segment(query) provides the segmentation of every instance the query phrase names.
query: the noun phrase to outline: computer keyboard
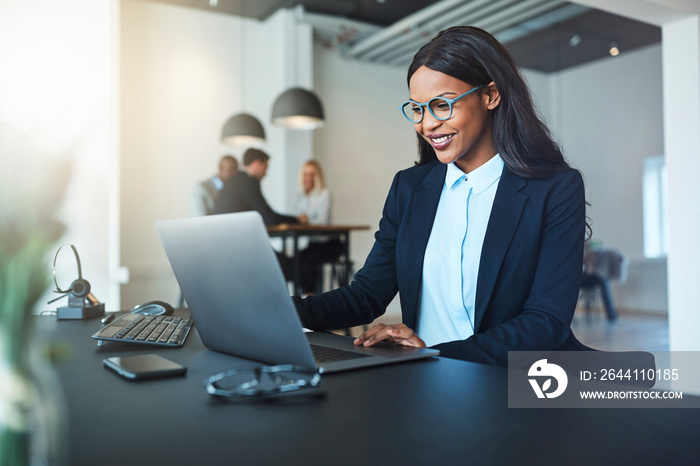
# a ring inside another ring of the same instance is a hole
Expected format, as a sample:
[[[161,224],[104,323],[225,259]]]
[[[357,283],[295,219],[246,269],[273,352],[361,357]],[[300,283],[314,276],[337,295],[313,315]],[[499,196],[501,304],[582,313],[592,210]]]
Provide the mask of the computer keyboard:
[[[368,357],[368,355],[357,352],[338,349],[320,345],[310,344],[314,358],[318,364],[324,363],[328,363],[359,358]]]
[[[105,341],[129,342],[174,347],[179,347],[183,345],[188,334],[192,327],[192,319],[174,316],[153,316],[127,313],[106,326],[91,337],[98,340],[98,345]]]

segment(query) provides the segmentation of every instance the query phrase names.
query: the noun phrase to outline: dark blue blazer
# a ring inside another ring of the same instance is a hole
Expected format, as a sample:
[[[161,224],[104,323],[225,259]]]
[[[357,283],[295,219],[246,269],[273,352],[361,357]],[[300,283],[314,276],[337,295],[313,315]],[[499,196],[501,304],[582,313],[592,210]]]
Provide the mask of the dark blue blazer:
[[[504,168],[498,187],[485,235],[478,274],[475,309],[475,334],[467,339],[436,345],[442,356],[492,364],[506,365],[508,351],[570,350],[583,349],[570,332],[581,280],[585,230],[585,198],[582,177],[576,169],[563,169],[546,178],[523,178]],[[351,285],[304,299],[294,298],[302,323],[313,330],[342,328],[369,323],[382,314],[397,292],[400,296],[403,323],[414,330],[418,317],[424,255],[446,174],[446,165],[437,161],[403,170],[396,174],[387,198],[373,247],[362,269],[358,271]]]

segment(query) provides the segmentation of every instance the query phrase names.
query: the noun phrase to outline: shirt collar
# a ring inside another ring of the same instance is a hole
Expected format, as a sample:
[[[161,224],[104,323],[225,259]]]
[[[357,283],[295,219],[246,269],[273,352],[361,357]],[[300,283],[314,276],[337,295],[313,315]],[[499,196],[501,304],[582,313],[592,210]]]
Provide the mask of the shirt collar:
[[[502,173],[504,164],[500,154],[497,154],[488,161],[471,172],[467,175],[463,172],[453,163],[448,164],[445,182],[448,187],[451,187],[461,180],[465,179],[467,184],[473,188],[473,194],[479,194],[485,190],[500,178]]]
[[[465,173],[461,171],[458,167],[453,164],[455,163],[449,163],[447,166],[447,171],[445,179],[445,183],[447,187],[453,187],[457,182],[466,178]]]
[[[223,189],[224,182],[217,176],[219,175],[215,175],[212,179],[212,181],[216,189],[219,190]]]

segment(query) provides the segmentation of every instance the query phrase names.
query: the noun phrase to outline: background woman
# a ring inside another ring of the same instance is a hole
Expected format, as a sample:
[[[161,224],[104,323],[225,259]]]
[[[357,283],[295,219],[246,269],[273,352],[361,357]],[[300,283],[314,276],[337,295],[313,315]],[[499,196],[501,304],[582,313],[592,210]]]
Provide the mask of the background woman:
[[[380,316],[399,291],[403,324],[374,326],[358,338],[355,344],[369,346],[383,340],[409,346],[430,346],[440,350],[442,356],[505,365],[508,351],[583,349],[570,330],[580,285],[586,224],[584,187],[580,173],[570,167],[535,111],[528,89],[508,51],[490,34],[475,27],[455,27],[443,31],[417,52],[408,71],[409,100],[400,107],[417,132],[420,158],[417,165],[396,174],[388,195],[372,251],[351,285],[307,299],[294,298],[304,326],[313,329],[343,328],[368,323]]]
[[[300,191],[297,201],[297,215],[306,215],[310,224],[320,224],[325,225],[330,224],[331,218],[332,197],[326,186],[321,167],[317,160],[308,160],[302,167],[300,174]],[[300,283],[303,293],[310,294],[318,291],[319,278],[322,264],[335,261],[341,253],[342,247],[339,239],[329,239],[325,237],[316,236],[310,238],[308,246],[301,251],[299,260],[300,270]]]

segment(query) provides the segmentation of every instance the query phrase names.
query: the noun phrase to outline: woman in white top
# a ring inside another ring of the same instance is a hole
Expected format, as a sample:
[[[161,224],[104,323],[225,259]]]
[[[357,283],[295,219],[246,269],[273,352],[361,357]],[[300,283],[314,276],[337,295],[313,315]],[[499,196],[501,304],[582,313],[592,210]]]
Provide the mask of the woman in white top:
[[[315,160],[308,160],[302,167],[300,179],[300,191],[297,202],[297,215],[307,215],[309,224],[318,224],[325,225],[330,224],[332,200],[331,195],[325,184],[320,164]],[[329,239],[325,237],[311,237],[307,248],[300,252],[300,284],[304,294],[316,293],[320,268],[323,263],[336,261],[341,253],[342,245],[338,239]]]

